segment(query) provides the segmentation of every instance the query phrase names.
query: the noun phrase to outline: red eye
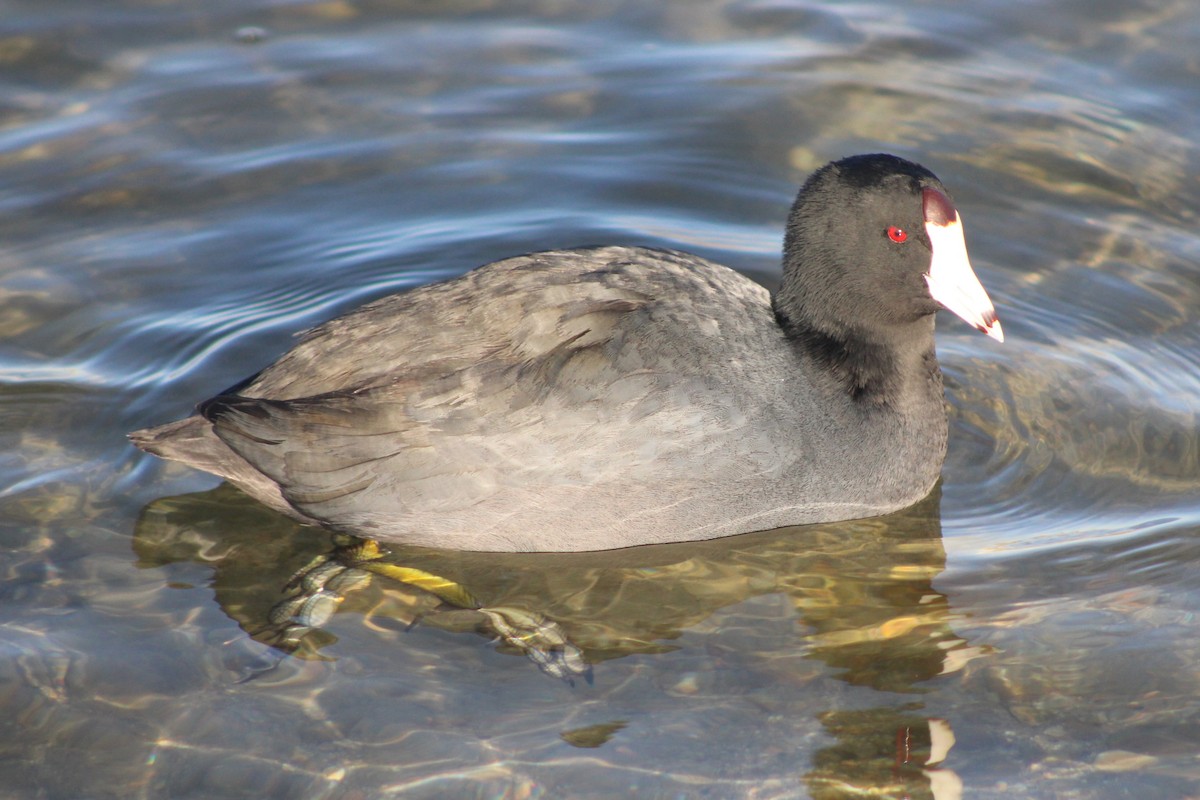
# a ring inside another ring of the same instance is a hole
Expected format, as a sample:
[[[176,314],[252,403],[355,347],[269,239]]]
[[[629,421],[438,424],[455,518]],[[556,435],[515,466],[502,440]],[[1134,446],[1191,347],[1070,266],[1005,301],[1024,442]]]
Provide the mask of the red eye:
[[[887,230],[887,234],[891,241],[898,243],[903,243],[907,240],[908,236],[907,232],[903,229],[897,226],[890,226]]]

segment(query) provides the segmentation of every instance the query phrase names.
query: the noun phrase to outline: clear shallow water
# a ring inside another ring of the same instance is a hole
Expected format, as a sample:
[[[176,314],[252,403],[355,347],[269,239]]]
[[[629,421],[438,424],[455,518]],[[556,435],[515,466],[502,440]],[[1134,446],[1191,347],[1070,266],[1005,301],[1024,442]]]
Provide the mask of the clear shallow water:
[[[1200,325],[1200,150],[1200,12],[1190,3],[881,4],[723,3],[240,2],[8,3],[0,23],[0,537],[0,795],[19,797],[856,797],[1185,797],[1200,794],[1200,543]],[[538,621],[592,664],[570,684],[543,672],[482,613],[386,577],[352,587],[320,630],[285,634],[268,620],[291,573],[334,546],[328,535],[290,525],[201,474],[136,455],[123,433],[171,418],[277,356],[294,331],[371,298],[529,249],[613,241],[683,247],[773,281],[782,222],[798,182],[826,159],[881,148],[925,162],[955,191],[975,263],[1009,333],[1002,347],[945,318],[938,337],[953,420],[942,497],[890,518],[619,554],[498,558],[398,549],[387,561],[460,581],[483,607]]]

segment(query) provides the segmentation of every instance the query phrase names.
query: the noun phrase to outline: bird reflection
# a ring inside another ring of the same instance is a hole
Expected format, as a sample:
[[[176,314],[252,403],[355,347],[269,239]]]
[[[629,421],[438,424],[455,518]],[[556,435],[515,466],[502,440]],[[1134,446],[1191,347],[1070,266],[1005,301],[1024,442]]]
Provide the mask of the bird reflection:
[[[328,532],[297,526],[224,485],[210,492],[160,499],[143,509],[133,544],[141,565],[150,567],[197,560],[211,566],[217,603],[254,639],[292,657],[325,658],[336,638],[324,628],[335,612],[353,608],[370,627],[404,630],[418,624],[496,639],[500,650],[522,655],[555,680],[590,683],[605,662],[635,654],[661,653],[676,648],[674,641],[719,610],[761,595],[783,595],[795,610],[798,623],[797,645],[845,683],[913,696],[913,702],[824,712],[817,719],[834,742],[814,753],[804,780],[812,797],[876,796],[953,798],[962,795],[956,775],[937,768],[954,742],[949,722],[921,716],[922,682],[957,669],[981,652],[954,634],[949,601],[931,583],[945,565],[936,492],[918,505],[888,517],[764,532],[716,540],[588,553],[554,554],[475,553],[392,546],[337,536],[331,549]],[[600,731],[564,732],[563,740],[578,746],[597,747],[628,724],[623,720]]]

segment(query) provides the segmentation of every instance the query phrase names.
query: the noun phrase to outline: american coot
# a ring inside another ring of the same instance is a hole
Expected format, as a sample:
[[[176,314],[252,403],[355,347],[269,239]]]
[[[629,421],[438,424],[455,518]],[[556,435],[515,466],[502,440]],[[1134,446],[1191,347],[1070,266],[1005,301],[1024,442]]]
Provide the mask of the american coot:
[[[960,218],[945,187],[929,170],[893,155],[852,156],[818,169],[801,189],[786,224],[782,283],[775,295],[729,268],[679,251],[614,246],[542,252],[496,261],[449,281],[386,297],[310,330],[274,364],[203,403],[186,419],[130,434],[138,448],[221,476],[267,505],[295,518],[379,540],[486,551],[579,551],[712,538],[788,525],[857,518],[891,512],[921,499],[937,481],[946,450],[947,420],[933,337],[935,311],[943,306],[998,341],[1004,339],[991,302],[969,265]]]

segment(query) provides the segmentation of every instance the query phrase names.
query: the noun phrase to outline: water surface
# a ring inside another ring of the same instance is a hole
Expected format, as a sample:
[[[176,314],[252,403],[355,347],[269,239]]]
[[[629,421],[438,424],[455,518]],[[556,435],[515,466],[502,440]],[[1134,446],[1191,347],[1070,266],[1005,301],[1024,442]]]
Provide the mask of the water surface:
[[[50,798],[377,797],[1062,798],[1185,797],[1200,793],[1200,439],[1200,181],[1200,8],[1189,2],[1087,3],[528,2],[28,2],[13,0],[0,20],[0,348],[0,796]],[[881,149],[926,163],[950,186],[964,215],[974,266],[996,303],[1009,339],[1000,347],[946,315],[938,335],[951,415],[951,447],[939,494],[892,517],[618,553],[494,558],[399,547],[375,565],[322,532],[292,525],[206,475],[135,453],[123,433],[170,419],[278,356],[294,332],[367,300],[523,251],[602,242],[680,247],[736,267],[770,286],[777,277],[782,224],[798,183],[827,159]],[[285,588],[294,572],[325,557],[340,577],[315,601],[316,587]],[[278,608],[308,602],[302,628]]]

